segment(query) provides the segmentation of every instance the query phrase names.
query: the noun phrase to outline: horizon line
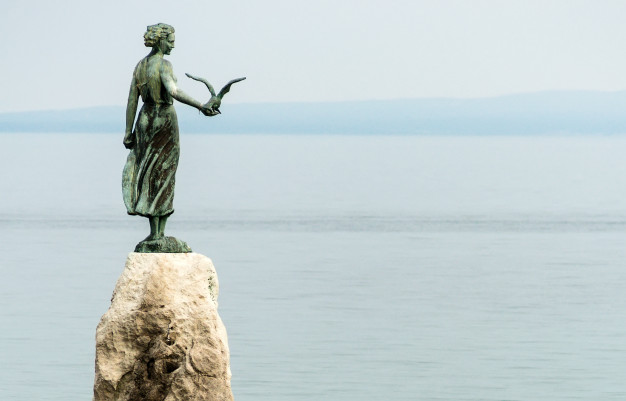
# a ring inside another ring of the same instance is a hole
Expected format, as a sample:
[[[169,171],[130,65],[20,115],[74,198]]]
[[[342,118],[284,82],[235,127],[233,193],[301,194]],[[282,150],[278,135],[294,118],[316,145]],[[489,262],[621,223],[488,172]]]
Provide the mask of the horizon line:
[[[578,89],[550,89],[546,90],[523,92],[517,92],[505,94],[470,97],[447,97],[443,96],[423,97],[408,97],[377,99],[373,98],[369,99],[340,100],[324,101],[281,101],[259,102],[235,102],[229,104],[233,105],[278,105],[311,104],[329,104],[352,103],[383,102],[422,100],[483,100],[542,94],[571,93],[575,92],[582,93],[597,93],[610,94],[626,92],[626,89],[612,90]],[[119,104],[97,105],[82,107],[55,108],[45,109],[34,109],[10,111],[0,111],[0,115],[39,112],[60,112],[78,110],[86,110],[102,108],[110,108],[125,107],[124,103]]]

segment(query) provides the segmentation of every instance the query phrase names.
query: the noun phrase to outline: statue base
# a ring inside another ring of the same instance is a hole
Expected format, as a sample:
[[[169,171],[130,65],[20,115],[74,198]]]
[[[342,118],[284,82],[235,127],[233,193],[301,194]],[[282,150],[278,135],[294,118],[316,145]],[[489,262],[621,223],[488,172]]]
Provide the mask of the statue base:
[[[134,252],[139,253],[188,253],[192,252],[191,248],[183,241],[173,237],[164,237],[157,240],[145,240],[139,243],[135,248]]]
[[[229,351],[226,329],[218,313],[219,284],[217,274],[210,258],[196,253],[130,253],[125,268],[116,284],[109,309],[102,317],[96,331],[96,351],[94,389],[93,401],[233,401]]]

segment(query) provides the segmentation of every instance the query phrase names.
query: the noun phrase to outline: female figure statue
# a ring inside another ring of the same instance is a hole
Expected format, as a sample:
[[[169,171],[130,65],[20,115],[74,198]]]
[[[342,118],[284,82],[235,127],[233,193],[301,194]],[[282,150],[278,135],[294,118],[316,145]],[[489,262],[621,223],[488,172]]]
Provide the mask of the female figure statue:
[[[164,55],[169,55],[175,44],[174,27],[160,23],[148,26],[144,38],[144,45],[152,48],[151,52],[138,63],[134,71],[129,93],[126,114],[126,130],[123,144],[130,151],[123,173],[123,196],[128,214],[148,217],[150,225],[150,235],[136,247],[136,252],[191,252],[185,243],[170,237],[164,237],[164,231],[167,219],[174,211],[173,204],[175,176],[179,159],[179,132],[176,112],[173,106],[173,99],[199,109],[204,115],[212,116],[218,113],[178,89],[171,63],[164,59]],[[140,95],[143,104],[135,123],[135,116]]]

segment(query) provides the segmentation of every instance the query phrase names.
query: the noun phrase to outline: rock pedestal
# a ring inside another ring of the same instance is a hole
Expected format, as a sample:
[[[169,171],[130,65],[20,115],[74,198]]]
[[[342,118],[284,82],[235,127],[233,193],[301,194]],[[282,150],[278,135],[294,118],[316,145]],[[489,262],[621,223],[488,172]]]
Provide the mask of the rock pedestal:
[[[96,357],[94,391],[93,401],[233,401],[230,381],[229,353],[226,330],[217,312],[217,302],[219,287],[217,275],[210,259],[197,253],[130,253],[124,271],[118,280],[112,297],[110,309],[102,316],[96,332]]]

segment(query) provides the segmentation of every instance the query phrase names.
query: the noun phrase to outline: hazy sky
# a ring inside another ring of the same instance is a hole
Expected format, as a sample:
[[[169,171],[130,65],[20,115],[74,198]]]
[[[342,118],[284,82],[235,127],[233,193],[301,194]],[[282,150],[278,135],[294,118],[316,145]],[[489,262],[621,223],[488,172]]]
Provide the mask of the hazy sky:
[[[219,87],[233,77],[248,76],[248,80],[235,86],[224,102],[324,101],[434,97],[482,97],[502,94],[558,89],[626,90],[626,1],[526,0],[520,1],[444,0],[432,1],[316,0],[136,1],[132,0],[86,1],[2,0],[0,19],[1,87],[0,112],[125,104],[133,67],[150,50],[142,45],[146,25],[162,22],[175,26],[177,42],[170,58],[182,89],[204,101],[209,98],[203,85],[184,76],[185,72],[203,76]]]

